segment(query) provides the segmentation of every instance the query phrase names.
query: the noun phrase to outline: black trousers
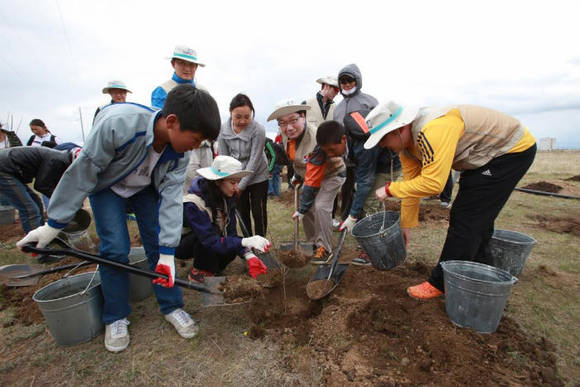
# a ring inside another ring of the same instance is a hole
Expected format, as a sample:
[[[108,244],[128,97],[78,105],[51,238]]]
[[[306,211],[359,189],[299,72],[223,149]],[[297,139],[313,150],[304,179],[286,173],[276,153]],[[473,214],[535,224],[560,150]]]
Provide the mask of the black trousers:
[[[485,165],[477,169],[462,172],[459,184],[459,190],[452,207],[450,214],[450,221],[447,236],[438,263],[432,270],[429,283],[444,292],[444,284],[443,273],[440,263],[449,260],[463,260],[491,264],[491,257],[489,251],[489,242],[493,234],[495,220],[519,181],[525,174],[533,162],[536,151],[536,145],[523,152],[506,154],[493,159]]]
[[[451,170],[445,186],[443,190],[439,196],[440,201],[443,202],[451,202],[451,199],[454,181],[453,183],[452,172]]]
[[[247,186],[238,200],[238,208],[244,223],[248,228],[248,231],[253,235],[257,235],[266,236],[267,228],[267,202],[268,180]],[[250,215],[251,214],[254,221],[252,226]]]
[[[343,185],[342,185],[340,194],[341,196],[341,218],[344,222],[348,216],[351,208],[355,190],[354,188],[355,182],[355,166],[347,166],[346,171],[346,179]]]

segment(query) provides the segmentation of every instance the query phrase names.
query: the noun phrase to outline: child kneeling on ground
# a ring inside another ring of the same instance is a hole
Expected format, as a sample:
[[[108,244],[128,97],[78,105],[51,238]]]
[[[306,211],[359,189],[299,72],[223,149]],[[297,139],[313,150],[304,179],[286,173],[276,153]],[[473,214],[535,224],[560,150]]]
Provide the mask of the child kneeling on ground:
[[[188,192],[184,197],[184,226],[192,228],[189,232],[183,235],[180,243],[176,251],[176,259],[194,259],[193,266],[188,276],[189,280],[194,282],[203,283],[206,276],[213,276],[223,271],[229,263],[239,256],[245,258],[250,275],[254,278],[261,274],[265,274],[267,270],[265,265],[251,250],[252,248],[264,253],[272,246],[268,240],[258,235],[246,238],[242,238],[237,235],[235,209],[235,195],[238,183],[244,176],[254,173],[248,170],[242,170],[242,164],[237,160],[229,156],[217,156],[210,167],[198,169],[199,176],[193,180]]]
[[[50,200],[47,224],[30,231],[27,236],[17,243],[18,247],[36,241],[39,248],[46,246],[70,221],[88,195],[100,241],[98,254],[109,260],[128,264],[130,242],[126,219],[126,205],[133,208],[150,268],[170,278],[155,278],[153,287],[161,312],[183,338],[192,338],[198,333],[198,326],[183,308],[182,289],[173,286],[175,276],[174,251],[179,242],[182,225],[182,193],[189,157],[188,151],[198,147],[204,139],[214,140],[219,133],[220,121],[218,106],[212,97],[190,85],[179,85],[168,94],[162,111],[155,111],[146,106],[130,103],[108,105],[96,116],[91,133],[78,157],[65,172]],[[123,351],[129,344],[129,273],[101,264],[99,270],[104,300],[102,320],[106,326],[105,347],[112,352]]]

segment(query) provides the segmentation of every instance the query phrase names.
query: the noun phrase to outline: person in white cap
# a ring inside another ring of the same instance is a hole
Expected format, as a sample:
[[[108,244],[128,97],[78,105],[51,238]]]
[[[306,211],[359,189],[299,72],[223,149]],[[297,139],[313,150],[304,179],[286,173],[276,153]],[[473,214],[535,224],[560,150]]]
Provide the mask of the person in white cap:
[[[217,275],[224,270],[230,262],[239,256],[244,258],[247,264],[249,273],[253,278],[266,273],[267,269],[261,260],[251,250],[267,251],[271,245],[267,239],[257,235],[243,239],[237,235],[235,208],[235,195],[238,189],[238,185],[243,178],[252,174],[252,170],[244,170],[241,162],[232,157],[221,155],[216,157],[210,167],[197,169],[199,176],[194,179],[184,199],[184,214],[185,222],[192,230],[183,236],[180,243],[176,250],[176,258],[183,259],[193,259],[193,266],[188,276],[188,280],[204,284],[205,277]]]
[[[114,80],[108,82],[106,86],[102,90],[102,94],[108,94],[111,96],[111,100],[109,104],[122,103],[126,102],[127,93],[132,93],[128,88],[124,82],[119,80]],[[103,108],[108,105],[104,105],[97,108],[94,115],[93,119]]]
[[[336,76],[326,76],[315,80],[321,85],[321,89],[317,92],[315,97],[309,99],[303,102],[311,108],[307,113],[307,122],[317,128],[323,121],[333,120],[333,114],[335,106],[334,99],[337,95],[339,93],[338,80]]]
[[[410,243],[410,228],[418,226],[420,198],[439,194],[446,184],[451,168],[462,172],[457,196],[451,210],[448,232],[438,263],[432,271],[428,281],[408,288],[407,292],[412,298],[427,299],[440,297],[444,291],[443,274],[440,262],[455,259],[492,264],[488,246],[494,230],[494,222],[518,182],[524,175],[533,162],[536,151],[536,141],[527,128],[516,119],[492,109],[470,105],[456,105],[443,108],[420,108],[409,106],[403,106],[391,101],[378,106],[369,113],[366,121],[370,135],[364,148],[372,148],[377,144],[400,154],[403,167],[404,181],[390,182],[375,191],[377,199],[383,200],[390,196],[402,199],[401,212],[401,225],[406,245]]]
[[[197,51],[186,46],[180,45],[176,46],[172,55],[169,59],[174,70],[173,77],[154,89],[151,96],[151,106],[160,109],[162,109],[168,93],[176,86],[180,84],[191,84],[195,87],[205,91],[208,91],[203,87],[195,82],[195,77],[198,67],[205,67],[204,63],[200,62]]]

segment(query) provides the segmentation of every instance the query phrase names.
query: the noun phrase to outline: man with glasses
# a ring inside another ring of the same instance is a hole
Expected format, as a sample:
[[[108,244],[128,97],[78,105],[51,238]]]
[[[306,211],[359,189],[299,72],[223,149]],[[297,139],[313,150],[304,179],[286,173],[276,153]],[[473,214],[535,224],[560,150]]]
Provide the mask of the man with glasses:
[[[334,119],[344,124],[348,137],[349,150],[347,164],[347,178],[342,188],[341,195],[341,214],[343,222],[339,226],[340,231],[346,229],[351,231],[356,222],[366,215],[379,211],[383,208],[373,195],[375,189],[396,178],[400,173],[400,162],[397,155],[388,150],[377,147],[366,150],[363,146],[369,134],[360,126],[364,126],[364,118],[378,103],[377,99],[362,92],[362,76],[357,64],[350,64],[341,69],[338,76],[340,91],[344,98],[336,107],[334,113]],[[357,258],[353,259],[352,264],[367,266],[371,264],[367,255],[362,250]],[[356,182],[356,192],[353,191]],[[389,175],[393,170],[393,176]]]
[[[174,69],[174,73],[171,79],[168,80],[153,90],[151,97],[151,106],[160,109],[162,109],[168,94],[170,90],[180,84],[191,84],[195,87],[201,90],[207,91],[207,89],[194,81],[195,76],[198,66],[205,67],[205,65],[199,61],[196,51],[186,46],[176,46],[172,56],[171,57],[171,64]]]

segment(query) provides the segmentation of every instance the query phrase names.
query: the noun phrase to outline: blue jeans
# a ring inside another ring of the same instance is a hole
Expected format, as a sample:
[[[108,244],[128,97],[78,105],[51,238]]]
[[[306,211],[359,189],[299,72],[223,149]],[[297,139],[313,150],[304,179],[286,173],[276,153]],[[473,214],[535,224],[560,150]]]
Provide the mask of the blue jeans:
[[[271,172],[271,177],[269,181],[268,192],[268,194],[272,194],[279,197],[280,195],[280,175],[282,168],[282,166],[278,164],[274,164],[274,165]]]
[[[10,204],[18,210],[22,228],[26,234],[36,228],[44,224],[43,213],[43,205],[41,200],[38,195],[34,192],[29,187],[13,176],[8,174],[0,173],[0,191],[3,197],[3,202]]]
[[[148,261],[150,269],[154,271],[159,257],[158,231],[159,227],[158,218],[158,195],[153,187],[149,186],[131,197],[126,199],[119,196],[108,188],[90,196],[90,200],[97,231],[100,238],[99,249],[99,254],[106,259],[123,263],[129,263],[128,255],[130,250],[130,239],[127,226],[126,211],[126,203],[131,204],[135,214],[142,242]],[[125,318],[130,314],[129,297],[129,276],[127,272],[115,269],[101,264],[99,270],[101,278],[102,292],[105,299],[102,319],[105,324],[110,324],[117,320]],[[182,293],[180,287],[167,288],[157,285],[152,285],[162,314],[167,314],[183,306]]]

